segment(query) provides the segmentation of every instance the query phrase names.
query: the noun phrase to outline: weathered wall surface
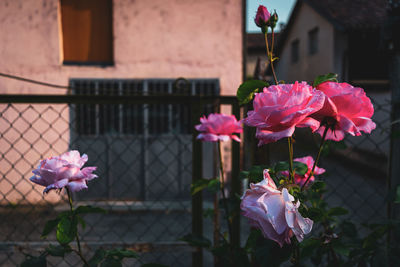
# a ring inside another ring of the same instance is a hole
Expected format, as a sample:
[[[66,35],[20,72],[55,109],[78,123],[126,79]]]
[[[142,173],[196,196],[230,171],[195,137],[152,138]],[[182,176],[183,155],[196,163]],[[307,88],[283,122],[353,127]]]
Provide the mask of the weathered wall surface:
[[[174,78],[178,77],[197,78],[219,78],[221,82],[221,92],[225,95],[234,94],[242,78],[242,61],[241,0],[233,0],[216,1],[210,0],[151,0],[117,0],[113,1],[114,67],[74,66],[63,66],[60,61],[60,39],[58,11],[58,0],[5,0],[0,2],[0,70],[3,72],[56,83],[67,84],[69,78],[91,77],[112,78]],[[40,87],[4,79],[0,79],[0,93],[64,93],[63,91]]]
[[[113,0],[113,29],[114,65],[109,67],[89,66],[66,66],[61,63],[62,53],[60,49],[59,0],[2,0],[0,4],[0,72],[63,85],[67,85],[70,78],[219,78],[222,95],[234,95],[242,79],[242,63],[241,0],[226,0],[222,1],[206,0]],[[55,104],[53,108],[60,113],[53,113],[44,107],[42,117],[50,116],[47,121],[37,120],[38,113],[27,111],[25,105],[18,105],[11,107],[0,105],[0,145],[1,162],[0,175],[0,202],[13,203],[41,200],[43,187],[33,185],[27,180],[31,175],[32,166],[36,166],[40,158],[59,154],[68,150],[69,130],[69,116],[68,109],[58,110],[60,106]],[[0,77],[0,94],[66,94],[65,90],[40,86]],[[56,201],[60,198],[52,192],[45,200]],[[48,128],[58,116],[58,125],[53,124],[59,131],[54,131]],[[31,121],[30,128],[38,129],[31,136],[27,133]],[[42,110],[35,105],[34,109]]]
[[[276,68],[278,79],[283,80],[286,82],[293,82],[297,80],[311,81],[318,75],[329,73],[334,71],[334,29],[332,25],[306,4],[303,4],[298,12],[298,16],[289,33]],[[308,32],[316,27],[319,27],[318,40],[318,53],[309,56],[308,49]],[[298,62],[294,63],[291,62],[291,43],[298,38],[299,41],[299,58]]]

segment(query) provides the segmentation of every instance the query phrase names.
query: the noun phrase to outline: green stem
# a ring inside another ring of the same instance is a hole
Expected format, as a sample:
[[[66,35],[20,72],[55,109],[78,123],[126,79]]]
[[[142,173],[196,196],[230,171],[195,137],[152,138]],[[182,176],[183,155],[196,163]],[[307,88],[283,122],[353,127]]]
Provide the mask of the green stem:
[[[291,135],[289,138],[288,136],[288,141],[289,159],[289,178],[292,183],[294,183],[294,178],[293,161],[293,139]]]
[[[267,31],[264,33],[266,46],[267,53],[267,57],[271,67],[272,72],[274,79],[276,85],[278,85],[278,80],[274,69],[273,60],[273,43],[271,45],[271,52],[269,49],[268,37],[268,33]],[[274,41],[274,32],[272,28],[272,42],[275,42]]]
[[[229,211],[227,203],[227,199],[225,195],[224,188],[224,174],[222,157],[221,148],[221,143],[222,142],[218,141],[218,148],[219,158],[220,176],[220,184],[221,182],[220,190],[222,195],[224,207],[225,210],[228,227],[229,234],[230,238],[229,240],[231,241],[233,232],[232,231],[231,222],[230,224],[229,215]]]
[[[313,165],[312,169],[307,179],[301,188],[301,191],[303,191],[307,184],[310,179],[314,174],[315,169],[320,158],[324,143],[325,143],[326,136],[329,129],[328,125],[326,125],[325,128],[321,141],[318,153]]]
[[[83,262],[84,262],[85,266],[89,266],[88,262],[87,262],[82,253],[81,248],[78,232],[76,232],[76,236],[75,234],[78,250],[79,251],[74,250],[76,254],[80,257]],[[67,192],[68,197],[68,201],[70,206],[71,215],[73,216],[73,210],[74,212],[73,205],[71,194],[68,188],[66,186],[65,188]]]

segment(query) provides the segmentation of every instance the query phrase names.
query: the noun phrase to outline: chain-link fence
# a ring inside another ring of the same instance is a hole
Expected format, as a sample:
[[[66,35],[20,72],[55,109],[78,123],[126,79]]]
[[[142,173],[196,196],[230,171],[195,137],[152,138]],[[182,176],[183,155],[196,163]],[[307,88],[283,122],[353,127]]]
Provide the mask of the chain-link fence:
[[[52,193],[42,196],[43,187],[32,184],[29,180],[40,159],[75,149],[87,154],[89,158],[87,166],[98,166],[98,178],[89,183],[89,190],[73,195],[76,203],[98,206],[108,210],[108,214],[86,214],[87,227],[81,232],[84,250],[89,257],[99,247],[123,247],[132,248],[141,253],[143,262],[156,262],[172,266],[192,266],[192,261],[201,264],[203,257],[201,251],[194,250],[177,239],[190,232],[199,234],[212,228],[203,224],[202,210],[206,207],[200,194],[191,198],[190,189],[191,180],[213,175],[212,148],[194,141],[193,126],[201,115],[219,108],[222,103],[222,111],[240,116],[240,111],[234,97],[218,97],[216,81],[190,81],[186,96],[175,91],[173,81],[124,81],[76,80],[71,83],[78,95],[56,96],[1,96],[0,109],[0,266],[14,266],[22,262],[25,253],[36,253],[55,240],[55,236],[51,235],[45,240],[39,239],[46,220],[54,218],[57,213],[68,208],[64,194]],[[372,134],[359,137],[346,137],[343,148],[333,149],[330,154],[322,159],[320,166],[326,169],[327,173],[324,177],[329,187],[328,201],[332,204],[350,208],[349,218],[361,222],[385,217],[386,173],[389,154],[390,118],[390,99],[384,95],[371,96],[375,109],[374,120],[378,127]],[[233,193],[239,193],[240,186],[237,180],[240,167],[239,144],[235,143],[226,147],[227,163],[231,172]],[[278,142],[269,148],[270,161],[286,160],[286,144]],[[299,157],[315,153],[317,149],[299,145],[317,143],[309,136],[304,137],[307,142],[301,142],[299,133],[295,154]],[[76,266],[80,259],[68,255],[64,260],[51,257],[50,266]],[[128,267],[140,264],[135,260],[124,262]],[[236,240],[239,234],[239,223],[235,220]],[[242,223],[242,229],[248,228],[247,223]],[[180,95],[158,95],[167,93]]]
[[[196,80],[184,81],[184,87],[177,85],[171,80],[73,80],[71,84],[74,90],[72,95],[64,96],[4,96],[0,105],[0,205],[0,266],[16,266],[24,260],[24,253],[37,254],[56,239],[54,234],[43,241],[40,236],[46,221],[56,217],[58,212],[68,209],[65,194],[53,192],[43,196],[43,188],[28,181],[39,160],[74,149],[87,154],[90,159],[85,166],[98,166],[96,173],[99,177],[89,183],[87,191],[75,193],[73,197],[76,205],[90,204],[108,210],[107,214],[89,214],[84,217],[87,223],[85,229],[81,230],[83,248],[89,258],[98,247],[119,247],[132,248],[141,254],[141,263],[134,260],[124,262],[128,266],[135,266],[142,263],[155,262],[173,266],[191,266],[192,255],[202,255],[177,239],[193,231],[202,234],[202,199],[198,197],[192,201],[190,186],[193,177],[201,177],[202,169],[214,166],[202,165],[202,158],[193,158],[194,125],[202,114],[209,113],[220,106],[218,101],[235,103],[234,97],[217,97],[219,90],[217,80]],[[76,266],[80,260],[71,254],[63,260],[50,257],[50,266]],[[193,174],[196,169],[199,174]]]

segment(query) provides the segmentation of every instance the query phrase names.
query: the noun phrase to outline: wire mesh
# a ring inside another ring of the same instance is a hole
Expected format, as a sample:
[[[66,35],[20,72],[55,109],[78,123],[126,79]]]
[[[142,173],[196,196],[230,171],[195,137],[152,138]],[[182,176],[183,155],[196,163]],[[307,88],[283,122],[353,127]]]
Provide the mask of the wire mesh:
[[[101,87],[113,89],[122,102],[83,103],[76,101],[55,104],[23,103],[5,103],[0,105],[0,266],[14,266],[20,264],[24,257],[23,252],[39,251],[56,240],[54,234],[43,240],[39,238],[45,221],[55,217],[57,213],[68,208],[65,195],[53,192],[45,196],[41,195],[43,188],[33,184],[28,180],[40,159],[59,154],[71,149],[77,149],[89,155],[87,166],[97,166],[99,178],[91,182],[87,191],[74,194],[74,199],[77,203],[99,206],[108,210],[108,215],[96,214],[86,215],[87,227],[81,232],[83,246],[89,258],[98,247],[129,247],[141,252],[144,262],[156,262],[172,266],[191,266],[192,249],[176,239],[192,231],[192,223],[190,187],[192,176],[192,134],[193,124],[190,103],[127,103],[122,101],[129,89],[145,92],[145,87],[156,94],[162,92],[174,93],[170,80],[164,85],[158,81],[108,81],[102,84],[97,81],[76,80],[75,88],[85,88],[85,92],[92,92],[81,99],[89,99],[94,95],[103,95]],[[330,192],[326,197],[331,204],[346,207],[351,211],[347,217],[361,223],[385,216],[386,174],[390,145],[390,99],[386,96],[379,95],[372,98],[375,110],[373,119],[378,128],[371,134],[360,137],[345,137],[346,149],[336,149],[328,156],[322,159],[320,166],[328,170],[323,179],[327,182]],[[75,266],[80,260],[71,254],[64,259],[50,258],[49,266]],[[206,90],[214,91],[200,81],[191,83],[188,95],[205,94]],[[280,142],[270,149],[271,161],[286,160]],[[298,147],[294,152],[299,157],[312,152],[307,148]],[[132,260],[124,262],[128,266],[136,266],[138,262]],[[248,228],[245,222],[241,228]]]

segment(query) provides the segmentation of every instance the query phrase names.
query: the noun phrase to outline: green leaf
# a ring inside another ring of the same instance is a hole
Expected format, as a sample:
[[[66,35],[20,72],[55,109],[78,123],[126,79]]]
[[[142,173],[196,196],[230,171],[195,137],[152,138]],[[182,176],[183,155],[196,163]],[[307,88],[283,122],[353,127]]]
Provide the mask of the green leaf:
[[[46,238],[51,231],[55,228],[56,228],[56,227],[61,219],[59,218],[55,218],[57,219],[50,220],[46,222],[44,229],[42,233],[41,238]]]
[[[72,250],[70,246],[61,246],[59,245],[55,246],[50,244],[49,247],[46,248],[46,251],[49,255],[57,257],[65,257],[63,256],[67,253],[70,253]]]
[[[239,175],[239,178],[242,180],[247,179],[250,173],[249,171],[241,171]]]
[[[300,244],[301,252],[300,257],[303,258],[307,258],[311,256],[315,250],[315,249],[319,247],[321,243],[320,240],[311,238],[305,240],[301,243]]]
[[[42,255],[38,257],[34,257],[29,255],[25,261],[21,263],[20,267],[47,267],[47,264],[45,256]]]
[[[205,238],[206,237],[199,236],[192,234],[188,234],[183,237],[179,239],[179,240],[187,242],[189,245],[197,247],[210,248],[211,246],[211,241]]]
[[[205,179],[202,178],[197,180],[193,183],[191,185],[191,195],[194,195],[203,190],[206,188],[207,188],[209,180]]]
[[[76,217],[71,218],[69,217],[65,217],[60,220],[60,221],[57,226],[57,230],[56,237],[58,242],[62,245],[68,244],[69,243],[74,240],[75,236],[77,232],[77,221]]]
[[[137,253],[135,251],[123,249],[115,249],[107,251],[107,256],[110,257],[108,256],[116,257],[120,259],[127,258],[137,258],[139,257]]]
[[[105,258],[107,259],[103,261],[100,266],[103,267],[122,267],[122,264],[120,260],[110,257],[109,258]]]
[[[284,161],[280,161],[282,162],[279,162],[275,165],[274,170],[275,172],[279,172],[289,170],[289,163]]]
[[[337,253],[344,256],[348,257],[350,253],[350,249],[347,246],[340,242],[336,240],[333,242],[332,243],[332,247],[336,253]]]
[[[203,211],[203,217],[206,218],[213,218],[214,213],[214,209],[213,208],[209,208]]]
[[[400,203],[400,185],[398,186],[397,186],[396,190],[396,194],[395,198],[394,203]]]
[[[349,221],[343,221],[340,226],[342,226],[341,227],[343,234],[353,239],[357,237],[357,229],[355,225]]]
[[[207,190],[211,192],[211,193],[215,193],[219,191],[220,190],[220,186],[221,186],[220,182],[218,178],[213,179],[209,180],[207,188]]]
[[[326,185],[325,182],[321,181],[316,181],[312,184],[311,189],[317,191],[324,189]]]
[[[303,175],[307,173],[308,171],[308,166],[305,164],[301,162],[295,161],[293,162],[293,166],[295,173],[296,173],[300,175]]]
[[[81,224],[83,230],[84,228],[85,230],[86,224],[86,223],[82,217],[81,216],[77,216],[77,219],[80,224]]]
[[[86,206],[80,206],[73,212],[76,214],[80,214],[97,213],[106,213],[106,210],[103,209],[99,207],[95,207],[88,205]]]
[[[348,214],[348,210],[345,209],[341,207],[335,207],[330,209],[329,208],[328,215],[331,216],[338,216]]]
[[[256,229],[251,229],[251,231],[246,242],[245,246],[245,250],[249,253],[250,253],[255,249],[257,245],[257,241],[262,235],[260,230]]]
[[[239,104],[242,105],[249,103],[253,98],[254,94],[255,93],[262,90],[262,88],[270,86],[269,85],[269,84],[263,81],[259,80],[250,80],[246,81],[240,85],[237,91],[237,95],[236,95],[239,101]]]
[[[327,81],[338,82],[337,78],[338,76],[337,74],[333,73],[329,73],[327,74],[318,76],[314,79],[313,86],[315,87],[322,83]]]
[[[89,266],[93,267],[97,267],[100,262],[104,259],[106,255],[106,251],[101,248],[100,248],[96,250],[95,253],[89,261]]]
[[[264,165],[256,165],[252,166],[249,172],[249,177],[248,175],[249,181],[249,183],[257,183],[263,180],[263,173],[265,169],[268,169],[268,166]]]

